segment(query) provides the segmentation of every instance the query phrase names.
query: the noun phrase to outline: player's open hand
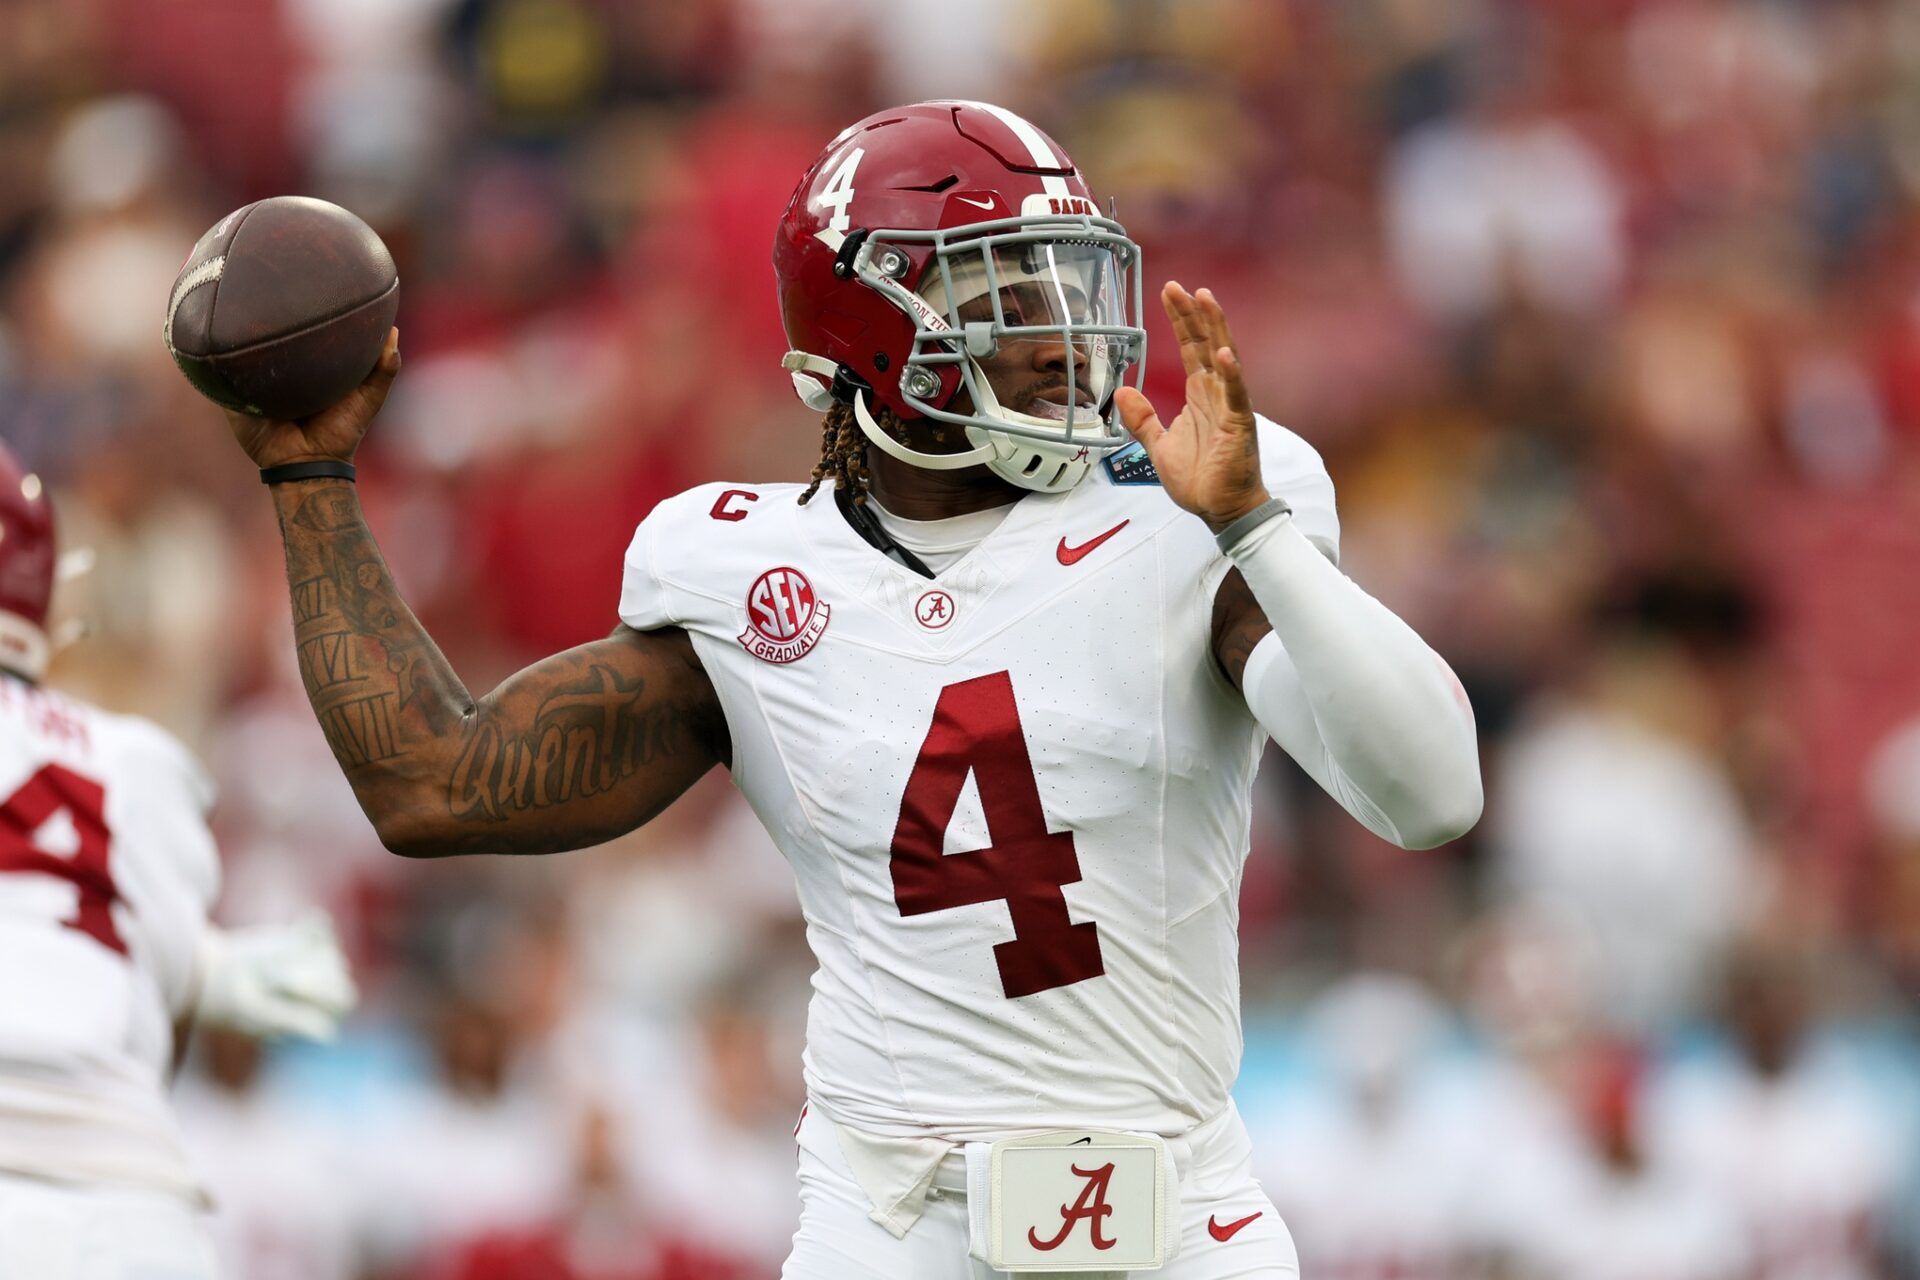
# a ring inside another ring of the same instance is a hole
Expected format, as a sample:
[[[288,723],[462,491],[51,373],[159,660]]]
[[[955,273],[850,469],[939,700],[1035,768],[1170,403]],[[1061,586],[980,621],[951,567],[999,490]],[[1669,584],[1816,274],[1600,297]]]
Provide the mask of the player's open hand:
[[[319,413],[297,422],[260,418],[228,410],[224,412],[236,440],[256,465],[264,468],[298,462],[326,460],[350,461],[372,420],[385,401],[402,364],[398,348],[399,330],[391,329],[379,359],[367,378],[338,402]]]
[[[1192,296],[1178,282],[1167,282],[1160,297],[1172,325],[1186,372],[1186,404],[1170,425],[1163,424],[1145,394],[1126,386],[1116,394],[1116,404],[1126,429],[1145,447],[1164,488],[1179,506],[1201,517],[1217,532],[1270,499],[1260,471],[1254,415],[1237,352],[1221,306],[1208,288]]]

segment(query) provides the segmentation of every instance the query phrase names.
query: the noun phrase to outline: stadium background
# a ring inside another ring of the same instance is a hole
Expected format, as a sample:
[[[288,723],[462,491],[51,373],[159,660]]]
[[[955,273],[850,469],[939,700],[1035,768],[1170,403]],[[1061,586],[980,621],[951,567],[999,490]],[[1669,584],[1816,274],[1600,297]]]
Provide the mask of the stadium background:
[[[405,590],[473,687],[611,627],[621,549],[650,503],[695,481],[804,478],[819,434],[787,384],[768,256],[773,224],[800,170],[842,125],[887,102],[953,95],[1004,101],[1056,134],[1145,245],[1150,278],[1214,286],[1236,323],[1260,407],[1320,447],[1340,488],[1347,567],[1455,662],[1481,715],[1490,812],[1470,840],[1414,855],[1371,840],[1279,759],[1265,772],[1243,907],[1248,1058],[1239,1098],[1313,1280],[1499,1275],[1842,1278],[1917,1274],[1920,1155],[1920,8],[1892,0],[1340,0],[10,0],[0,7],[0,434],[55,483],[66,541],[100,557],[63,603],[95,632],[59,660],[57,684],[183,733],[219,775],[229,922],[280,917],[318,900],[342,921],[367,1000],[336,1047],[273,1050],[202,1036],[178,1094],[215,1192],[235,1274],[253,1280],[666,1280],[774,1276],[790,1229],[801,1015],[809,966],[784,866],[718,776],[637,837],[565,859],[406,864],[377,848],[300,695],[270,508],[214,413],[167,364],[158,335],[166,286],[199,231],[232,206],[277,192],[325,195],[374,222],[402,264],[405,373],[362,458],[365,502]],[[1171,400],[1170,343],[1157,316],[1152,388]]]

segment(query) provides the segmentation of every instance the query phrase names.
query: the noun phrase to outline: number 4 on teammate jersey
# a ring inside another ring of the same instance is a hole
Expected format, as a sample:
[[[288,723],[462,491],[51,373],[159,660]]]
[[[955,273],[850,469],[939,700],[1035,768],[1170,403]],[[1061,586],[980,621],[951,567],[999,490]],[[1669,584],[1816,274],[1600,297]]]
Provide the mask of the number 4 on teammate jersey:
[[[110,908],[121,899],[109,866],[111,837],[103,816],[105,801],[102,785],[51,762],[42,767],[0,804],[0,873],[40,874],[71,882],[79,894],[76,914],[62,924],[90,937],[111,950],[126,956],[128,949],[113,920]],[[58,856],[40,847],[34,839],[44,826],[63,814],[69,819],[75,848],[70,856]]]
[[[931,725],[907,782],[891,846],[891,869],[897,906],[907,917],[1005,899],[1016,935],[993,948],[1005,994],[1014,999],[1104,975],[1097,924],[1072,922],[1062,887],[1082,879],[1072,832],[1049,832],[1008,672],[999,672],[944,687],[936,703]],[[944,840],[969,772],[974,776],[991,839],[990,848],[943,855]]]

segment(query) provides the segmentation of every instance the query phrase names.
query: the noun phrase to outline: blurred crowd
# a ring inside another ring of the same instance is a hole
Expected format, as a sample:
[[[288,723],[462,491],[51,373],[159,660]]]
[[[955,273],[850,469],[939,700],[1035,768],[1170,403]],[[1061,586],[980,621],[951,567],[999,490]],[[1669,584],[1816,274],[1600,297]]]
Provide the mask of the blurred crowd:
[[[752,1280],[775,1276],[796,1216],[792,1139],[809,963],[785,867],[721,776],[630,840],[565,859],[402,863],[377,847],[301,695],[271,509],[216,414],[169,365],[159,338],[165,295],[191,243],[228,208],[283,191],[335,199],[375,224],[400,261],[405,372],[363,455],[363,496],[404,590],[473,688],[612,627],[621,550],[651,503],[697,481],[804,479],[819,433],[788,384],[768,256],[775,222],[801,170],[841,126],[888,102],[954,95],[1005,102],[1055,134],[1145,247],[1148,278],[1216,288],[1234,322],[1260,407],[1322,450],[1341,493],[1345,567],[1446,653],[1474,696],[1488,772],[1488,819],[1458,846],[1410,855],[1375,842],[1276,755],[1264,773],[1242,911],[1248,1055],[1239,1101],[1311,1279],[1845,1280],[1920,1274],[1920,8],[1906,0],[142,0],[138,0],[9,0],[0,6],[0,435],[56,486],[66,542],[97,555],[61,601],[76,634],[55,683],[184,734],[219,776],[229,921],[281,918],[314,901],[339,917],[369,999],[338,1045],[301,1051],[202,1036],[178,1091],[236,1275],[252,1280]],[[1149,391],[1178,398],[1178,366],[1157,315]]]

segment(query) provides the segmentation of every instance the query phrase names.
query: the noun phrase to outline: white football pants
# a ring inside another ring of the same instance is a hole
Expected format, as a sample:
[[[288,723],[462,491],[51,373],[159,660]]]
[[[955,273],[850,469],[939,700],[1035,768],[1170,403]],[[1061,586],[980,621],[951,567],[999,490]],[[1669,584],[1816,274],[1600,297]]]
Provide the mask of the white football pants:
[[[801,1124],[799,1165],[802,1218],[781,1280],[1001,1280],[1008,1275],[970,1257],[967,1195],[937,1179],[920,1218],[901,1240],[869,1218],[871,1206],[843,1156],[834,1129],[818,1107],[810,1107]],[[1298,1280],[1298,1257],[1290,1234],[1252,1174],[1249,1148],[1243,1140],[1222,1168],[1192,1167],[1182,1179],[1180,1214],[1181,1247],[1177,1257],[1157,1271],[1122,1273],[1022,1273],[1018,1280]],[[1228,1239],[1216,1238],[1223,1227]]]
[[[0,1280],[216,1280],[215,1248],[203,1213],[178,1197],[160,1192],[60,1184],[0,1173]]]

